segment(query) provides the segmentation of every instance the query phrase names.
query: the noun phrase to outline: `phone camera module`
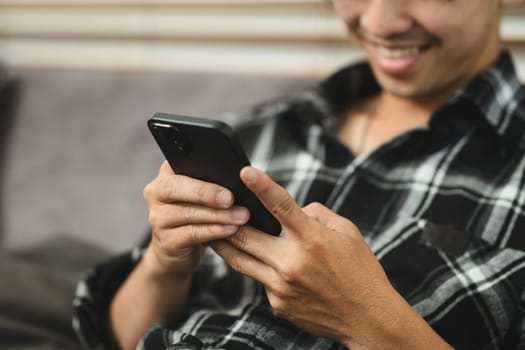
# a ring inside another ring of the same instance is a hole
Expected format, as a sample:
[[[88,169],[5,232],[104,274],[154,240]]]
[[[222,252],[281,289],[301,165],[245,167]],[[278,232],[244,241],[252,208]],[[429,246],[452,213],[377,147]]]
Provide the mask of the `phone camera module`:
[[[173,146],[172,150],[176,153],[182,154],[186,154],[190,152],[190,147],[182,131],[176,127],[172,125],[168,124],[156,123],[153,127],[156,131],[159,136],[164,140],[163,143],[167,143]]]
[[[179,153],[185,153],[185,145],[183,141],[179,139],[175,139],[174,138],[173,143],[176,152],[177,151]]]

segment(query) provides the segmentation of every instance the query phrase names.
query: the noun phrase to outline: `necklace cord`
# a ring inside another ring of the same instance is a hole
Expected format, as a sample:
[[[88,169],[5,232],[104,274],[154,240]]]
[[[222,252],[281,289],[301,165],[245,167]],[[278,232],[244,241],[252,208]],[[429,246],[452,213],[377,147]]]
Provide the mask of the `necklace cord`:
[[[362,127],[361,136],[358,143],[357,142],[356,154],[360,154],[363,152],[367,142],[371,125],[375,119],[378,109],[378,105],[376,102],[375,106],[368,111],[365,118],[366,120],[364,126]]]

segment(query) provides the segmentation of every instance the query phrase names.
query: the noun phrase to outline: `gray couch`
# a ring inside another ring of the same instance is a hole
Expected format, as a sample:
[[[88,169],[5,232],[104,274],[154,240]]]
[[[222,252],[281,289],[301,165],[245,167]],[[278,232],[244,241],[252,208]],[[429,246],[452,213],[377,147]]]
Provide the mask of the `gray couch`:
[[[312,81],[274,77],[212,74],[52,71],[38,70],[11,71],[12,82],[4,86],[1,101],[1,178],[1,244],[5,247],[18,247],[58,235],[79,238],[114,251],[126,249],[137,242],[147,228],[147,211],[142,198],[142,189],[156,174],[162,159],[145,126],[146,119],[153,111],[160,111],[209,117],[220,117],[231,122],[231,114],[245,111],[256,103],[292,92],[310,85]]]
[[[71,324],[73,291],[78,281],[98,262],[137,243],[147,230],[147,211],[142,198],[143,187],[154,178],[163,159],[146,128],[146,120],[153,111],[161,111],[209,117],[220,117],[230,122],[236,122],[231,113],[242,113],[258,102],[287,94],[311,84],[307,81],[267,77],[208,74],[181,74],[123,73],[25,70],[12,72],[10,80],[0,71],[0,308],[0,348],[14,350],[80,349]]]

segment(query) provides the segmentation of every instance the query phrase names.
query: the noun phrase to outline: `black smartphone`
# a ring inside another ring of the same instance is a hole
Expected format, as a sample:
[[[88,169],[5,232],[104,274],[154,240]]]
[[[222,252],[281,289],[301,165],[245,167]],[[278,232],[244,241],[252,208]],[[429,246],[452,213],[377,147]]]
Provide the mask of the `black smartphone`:
[[[162,113],[154,113],[147,122],[148,127],[169,164],[175,173],[217,184],[229,189],[234,194],[235,204],[248,208],[250,212],[250,219],[248,224],[258,229],[276,236],[280,235],[281,225],[262,204],[258,199],[242,182],[239,175],[241,168],[251,164],[241,146],[235,139],[232,129],[225,123],[215,120]]]

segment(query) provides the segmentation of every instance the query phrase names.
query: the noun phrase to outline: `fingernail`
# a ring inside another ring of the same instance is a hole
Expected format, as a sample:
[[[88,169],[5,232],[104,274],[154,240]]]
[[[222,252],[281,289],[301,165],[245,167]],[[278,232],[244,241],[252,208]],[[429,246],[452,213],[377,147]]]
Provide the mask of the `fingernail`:
[[[248,218],[249,215],[247,209],[239,207],[233,209],[232,217],[235,222],[241,223],[245,223],[245,222]]]
[[[223,227],[225,232],[231,234],[232,234],[236,232],[237,232],[238,228],[238,226],[230,225],[224,225],[224,227]]]
[[[252,168],[250,168],[245,171],[244,176],[245,181],[250,184],[254,183],[257,181],[258,175],[256,171]]]
[[[216,202],[221,205],[223,206],[227,206],[231,204],[232,200],[232,196],[230,192],[229,191],[221,190],[217,193],[216,198]]]

